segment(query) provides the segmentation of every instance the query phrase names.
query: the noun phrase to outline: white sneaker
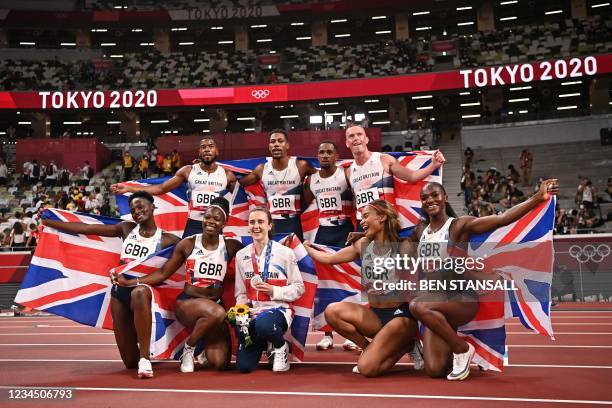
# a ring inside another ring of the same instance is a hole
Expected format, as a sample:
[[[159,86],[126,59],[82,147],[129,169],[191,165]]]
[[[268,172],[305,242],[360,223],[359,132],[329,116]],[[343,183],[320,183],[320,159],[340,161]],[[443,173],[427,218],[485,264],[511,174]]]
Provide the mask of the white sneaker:
[[[151,378],[153,377],[153,373],[152,366],[150,360],[149,360],[145,358],[140,358],[138,365],[138,378],[143,379]]]
[[[425,365],[421,342],[417,339],[415,339],[414,346],[412,350],[409,353],[413,361],[414,365],[414,369],[418,371],[423,370]]]
[[[348,339],[346,339],[342,346],[342,348],[346,351],[351,351],[358,350],[359,348],[355,343]]]
[[[196,355],[196,361],[201,365],[199,366],[204,366],[208,364],[208,361],[205,354],[205,353],[204,349],[197,357]]]
[[[353,367],[352,372],[352,373],[357,374],[361,374],[359,369],[357,365]]]
[[[282,347],[274,349],[273,354],[274,352],[273,363],[273,369],[272,367],[273,372],[284,372],[290,370],[290,365],[288,359],[288,346],[286,342]]]
[[[194,355],[195,347],[192,347],[185,344],[183,352],[181,359],[180,372],[187,373],[194,372]]]
[[[316,345],[316,349],[319,350],[328,350],[334,347],[333,338],[334,337],[325,335]]]
[[[470,372],[470,363],[475,353],[475,347],[468,342],[468,351],[464,353],[457,354],[453,354],[453,368],[452,373],[448,374],[447,379],[452,381],[463,380],[469,376]]]

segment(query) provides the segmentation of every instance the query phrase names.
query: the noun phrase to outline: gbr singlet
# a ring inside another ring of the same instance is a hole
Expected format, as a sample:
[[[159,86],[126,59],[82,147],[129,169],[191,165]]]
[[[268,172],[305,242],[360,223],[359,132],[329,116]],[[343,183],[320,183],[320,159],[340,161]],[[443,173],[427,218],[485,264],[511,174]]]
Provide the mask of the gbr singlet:
[[[320,226],[336,226],[343,225],[350,220],[347,209],[351,207],[351,193],[347,183],[343,168],[338,167],[333,175],[323,179],[318,172],[314,174],[310,177],[310,189],[316,200],[319,209],[320,221]]]
[[[218,165],[215,171],[209,173],[201,168],[199,164],[194,164],[188,177],[188,187],[190,192],[189,211],[189,218],[198,221],[202,221],[204,212],[210,204],[212,200],[220,196],[227,187],[228,181],[225,169]]]
[[[140,225],[137,225],[128,235],[123,242],[120,258],[121,263],[124,264],[134,260],[144,258],[160,250],[161,246],[162,230],[158,227],[152,237],[143,237],[140,233]]]
[[[187,259],[185,266],[186,268],[187,282],[192,285],[200,287],[207,287],[217,285],[221,286],[227,271],[228,255],[223,236],[219,236],[218,247],[212,251],[205,248],[202,242],[202,233],[195,235],[195,243],[192,252]]]
[[[357,218],[361,220],[361,214],[360,210],[365,206],[371,202],[382,197],[386,188],[393,188],[393,179],[392,175],[385,171],[381,158],[381,153],[377,152],[372,152],[370,157],[364,164],[360,166],[353,162],[350,167],[350,173],[349,180],[351,188],[355,197],[355,203],[357,211]]]
[[[300,200],[302,189],[302,180],[297,166],[295,157],[290,157],[286,170],[275,170],[272,165],[272,160],[270,157],[264,165],[262,181],[266,195],[267,205],[274,219],[284,219],[296,217],[300,211]]]

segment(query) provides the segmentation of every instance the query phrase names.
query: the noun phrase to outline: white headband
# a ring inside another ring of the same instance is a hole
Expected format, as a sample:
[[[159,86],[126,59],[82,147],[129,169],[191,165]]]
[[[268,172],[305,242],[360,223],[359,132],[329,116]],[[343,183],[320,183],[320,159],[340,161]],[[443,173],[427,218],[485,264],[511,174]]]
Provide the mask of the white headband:
[[[224,209],[220,206],[216,204],[212,204],[214,205],[211,205],[207,208],[216,208],[220,210],[223,214],[224,216],[224,220],[227,220],[228,217],[227,214]]]

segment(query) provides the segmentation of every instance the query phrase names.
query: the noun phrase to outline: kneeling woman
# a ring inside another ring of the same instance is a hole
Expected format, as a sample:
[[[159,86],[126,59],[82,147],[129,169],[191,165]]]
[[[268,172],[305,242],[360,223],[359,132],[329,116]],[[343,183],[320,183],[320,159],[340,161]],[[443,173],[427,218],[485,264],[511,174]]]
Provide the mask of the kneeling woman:
[[[243,335],[237,330],[240,345],[238,349],[236,362],[238,370],[243,373],[251,372],[257,365],[263,351],[271,348],[273,356],[273,372],[289,371],[290,367],[288,360],[288,346],[284,339],[284,334],[291,325],[292,317],[290,303],[300,298],[305,290],[294,252],[289,248],[271,240],[273,227],[271,213],[263,207],[251,210],[248,220],[248,230],[253,239],[253,243],[238,252],[236,259],[236,284],[235,288],[236,304],[250,304],[251,319],[249,331],[253,343],[245,346]]]
[[[425,325],[424,342],[425,370],[430,377],[446,376],[448,380],[463,380],[469,376],[469,366],[475,352],[474,347],[457,335],[457,328],[472,321],[479,309],[478,296],[474,291],[456,291],[442,290],[419,296],[410,303],[410,312]],[[539,191],[528,200],[508,210],[502,214],[478,218],[471,216],[449,217],[446,210],[447,196],[443,187],[438,183],[428,183],[421,191],[421,203],[429,221],[427,226],[415,232],[420,235],[419,254],[427,257],[434,253],[440,258],[465,256],[465,248],[471,234],[482,234],[507,225],[518,220],[530,211],[548,200],[551,195],[557,194],[558,190],[557,180],[547,180],[542,183]],[[479,279],[478,273],[467,271],[460,276],[452,270],[433,270],[429,275],[441,280],[454,279]]]
[[[128,287],[118,284],[116,277],[111,276],[111,312],[115,337],[123,362],[127,368],[138,368],[138,378],[152,378],[153,374],[150,358],[150,342],[152,326],[151,291],[145,286]],[[43,225],[65,232],[88,235],[96,235],[110,237],[121,237],[123,241],[120,264],[124,264],[134,260],[143,258],[159,250],[175,244],[179,240],[176,236],[164,232],[156,226],[153,215],[154,209],[154,199],[150,194],[143,191],[138,191],[129,197],[130,210],[135,223],[124,221],[113,225],[95,224],[86,224],[78,222],[65,222],[54,220],[43,220]]]
[[[203,233],[184,238],[177,245],[172,256],[162,268],[136,281],[119,277],[119,282],[126,286],[141,284],[155,285],[165,280],[177,271],[181,265],[185,264],[187,281],[181,294],[177,299],[175,313],[179,322],[192,330],[186,341],[180,368],[181,372],[194,372],[194,346],[203,339],[205,357],[199,361],[207,360],[212,367],[218,370],[226,369],[229,365],[231,354],[231,343],[228,326],[225,321],[226,314],[220,300],[223,292],[222,284],[230,261],[243,246],[240,242],[232,239],[225,239],[222,234],[229,209],[229,203],[223,198],[216,198],[206,210],[202,221]]]
[[[392,368],[404,354],[409,353],[415,362],[415,369],[423,369],[423,363],[419,342],[415,338],[418,328],[417,323],[410,313],[406,301],[396,294],[374,290],[364,281],[367,290],[369,307],[349,302],[341,302],[330,304],[325,311],[326,322],[336,331],[346,338],[351,340],[364,350],[353,371],[371,378],[380,375]],[[362,271],[372,271],[377,263],[374,258],[392,258],[399,254],[412,254],[412,241],[399,239],[400,224],[396,210],[385,200],[375,200],[363,208],[361,225],[366,235],[352,245],[332,254],[317,251],[306,241],[305,246],[310,256],[318,262],[329,264],[337,264],[351,262],[362,256]],[[390,281],[399,282],[400,271],[393,269],[387,271]]]

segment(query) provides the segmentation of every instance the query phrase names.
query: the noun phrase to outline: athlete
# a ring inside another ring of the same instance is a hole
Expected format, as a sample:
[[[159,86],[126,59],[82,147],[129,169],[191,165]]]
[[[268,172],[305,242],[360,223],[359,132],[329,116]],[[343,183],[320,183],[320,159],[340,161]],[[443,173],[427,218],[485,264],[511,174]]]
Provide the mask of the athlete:
[[[471,321],[478,311],[479,306],[477,293],[469,290],[461,291],[442,290],[435,292],[431,292],[420,296],[410,302],[410,313],[425,325],[424,339],[425,365],[426,373],[431,377],[439,377],[446,376],[448,380],[463,380],[469,376],[469,366],[475,352],[474,347],[457,335],[456,328]],[[430,258],[433,253],[443,258],[464,256],[466,244],[470,235],[485,233],[510,224],[524,216],[531,210],[547,201],[550,196],[558,193],[559,188],[556,178],[542,182],[539,191],[526,201],[508,210],[500,215],[494,215],[478,218],[471,216],[449,217],[447,208],[447,194],[440,183],[428,183],[421,191],[421,199],[422,207],[429,221],[427,226],[420,225],[415,234],[420,235],[418,250],[419,257]],[[435,279],[443,280],[452,279],[479,279],[478,273],[467,271],[461,275],[450,269],[434,270],[425,274]]]
[[[332,140],[326,140],[319,144],[317,155],[321,170],[307,178],[304,184],[304,197],[307,208],[314,199],[319,211],[319,221],[320,225],[314,240],[315,244],[330,246],[340,248],[344,247],[349,233],[355,230],[351,220],[352,196],[344,169],[336,165],[338,158],[337,145]],[[333,332],[325,331],[323,337],[316,345],[317,350],[327,350],[333,348]],[[344,349],[348,351],[357,349],[357,345],[347,339],[343,345]]]
[[[150,378],[154,376],[150,360],[150,342],[152,326],[152,317],[151,306],[152,292],[145,286],[128,287],[119,285],[115,276],[111,274],[111,311],[116,342],[122,359],[127,369],[138,368],[138,378]],[[121,237],[123,241],[120,264],[124,264],[136,259],[142,259],[159,250],[175,244],[179,240],[176,236],[164,232],[156,226],[153,215],[154,209],[153,198],[149,193],[142,191],[136,191],[129,199],[131,214],[135,222],[124,221],[113,225],[87,224],[76,222],[65,222],[54,220],[43,220],[43,225],[70,233],[111,237]]]
[[[166,193],[178,187],[183,183],[187,183],[189,198],[189,209],[188,220],[184,231],[183,238],[202,232],[202,221],[204,212],[214,198],[221,196],[233,191],[236,181],[234,173],[221,167],[217,162],[219,153],[217,144],[212,137],[206,136],[201,140],[198,153],[201,162],[184,166],[177,171],[173,177],[161,184],[148,186],[134,186],[122,184],[115,184],[110,187],[114,194],[123,194],[141,190],[146,191],[153,195],[158,195]]]
[[[118,277],[119,285],[130,286],[141,284],[154,285],[166,280],[184,264],[187,274],[184,289],[176,300],[176,315],[179,322],[192,331],[186,340],[180,368],[181,372],[194,372],[194,353],[196,344],[202,339],[204,344],[204,355],[198,358],[201,364],[207,361],[214,369],[221,370],[228,368],[231,355],[231,341],[228,327],[225,321],[226,313],[220,301],[223,290],[222,285],[230,262],[243,245],[236,240],[224,238],[222,234],[229,210],[229,203],[221,196],[212,201],[204,212],[202,227],[203,233],[184,238],[177,245],[172,256],[162,268],[138,280],[126,279],[121,275]]]
[[[393,188],[393,177],[412,183],[419,181],[430,175],[446,161],[440,151],[435,152],[430,164],[424,168],[414,171],[402,166],[399,161],[390,155],[369,151],[367,144],[369,140],[364,129],[360,126],[352,126],[347,128],[345,135],[346,146],[351,150],[354,160],[350,167],[346,169],[347,177],[355,199],[355,204],[357,211],[357,219],[361,220],[361,209],[372,201],[383,197],[384,190]]]
[[[276,232],[280,234],[296,233],[300,240],[304,240],[300,221],[302,188],[305,177],[316,173],[316,170],[307,161],[288,156],[289,143],[287,134],[284,130],[278,129],[270,132],[269,145],[271,156],[265,164],[260,164],[250,173],[238,180],[242,186],[248,186],[262,181],[266,195],[267,205],[272,215]]]
[[[291,325],[293,314],[289,304],[301,297],[305,289],[294,252],[290,249],[272,240],[273,221],[269,210],[262,207],[250,211],[248,222],[249,232],[253,239],[253,243],[239,251],[236,257],[236,275],[235,292],[237,304],[249,304],[251,317],[249,332],[253,343],[246,345],[242,334],[237,329],[237,336],[240,342],[236,358],[236,364],[239,371],[243,373],[251,372],[257,365],[264,350],[271,350],[272,370],[277,373],[290,370],[288,358],[288,346],[283,336]]]
[[[418,327],[416,320],[410,313],[406,300],[401,296],[377,287],[373,273],[377,258],[391,258],[399,254],[411,254],[413,247],[411,240],[402,240],[399,236],[400,225],[396,210],[387,202],[379,199],[371,202],[362,208],[362,217],[361,224],[366,235],[352,245],[332,254],[315,250],[307,240],[304,245],[309,255],[316,261],[328,264],[339,264],[353,261],[362,258],[362,283],[366,290],[369,307],[349,302],[339,302],[330,304],[325,311],[325,316],[328,323],[337,332],[361,347],[363,351],[353,372],[369,377],[379,376],[390,369],[404,354],[409,353],[413,359],[417,370],[423,369],[423,363],[419,342],[415,339]],[[399,282],[403,271],[392,268],[385,271],[386,279],[391,282]]]

